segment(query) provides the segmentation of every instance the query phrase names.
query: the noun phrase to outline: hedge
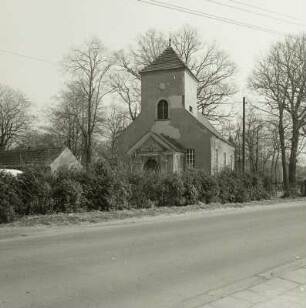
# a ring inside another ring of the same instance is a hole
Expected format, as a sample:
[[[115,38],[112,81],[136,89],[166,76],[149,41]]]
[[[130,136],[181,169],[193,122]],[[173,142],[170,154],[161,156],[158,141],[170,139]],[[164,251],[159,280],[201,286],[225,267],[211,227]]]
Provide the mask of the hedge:
[[[41,170],[31,169],[16,177],[0,173],[0,223],[4,223],[25,215],[76,212],[97,210],[102,211],[117,210],[129,208],[143,208],[155,206],[184,206],[188,204],[219,202],[243,202],[268,198],[274,193],[266,178],[264,183],[259,177],[248,175],[243,176],[232,171],[224,171],[215,176],[208,175],[203,170],[192,170],[179,174],[157,174],[153,173],[135,174],[109,167],[99,163],[94,166],[91,170],[74,172],[66,170],[62,170],[56,175],[47,174]]]

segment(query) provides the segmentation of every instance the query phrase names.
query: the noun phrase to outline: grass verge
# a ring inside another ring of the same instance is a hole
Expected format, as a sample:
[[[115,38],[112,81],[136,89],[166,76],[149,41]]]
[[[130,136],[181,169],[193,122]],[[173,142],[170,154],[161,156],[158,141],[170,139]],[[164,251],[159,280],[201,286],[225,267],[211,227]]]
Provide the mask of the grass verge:
[[[5,224],[0,224],[0,229],[4,227],[16,227],[39,226],[48,226],[52,227],[57,226],[62,226],[100,223],[135,218],[148,217],[152,216],[176,214],[178,215],[186,213],[220,209],[250,207],[256,205],[261,205],[263,206],[289,202],[294,201],[306,201],[306,198],[301,198],[287,199],[275,198],[277,199],[256,201],[241,203],[225,203],[227,204],[215,203],[207,204],[201,203],[196,205],[192,205],[177,207],[156,207],[141,209],[132,209],[103,212],[98,211],[78,213],[70,213],[68,214],[64,213],[45,215],[26,216],[21,218],[18,218],[13,222]]]

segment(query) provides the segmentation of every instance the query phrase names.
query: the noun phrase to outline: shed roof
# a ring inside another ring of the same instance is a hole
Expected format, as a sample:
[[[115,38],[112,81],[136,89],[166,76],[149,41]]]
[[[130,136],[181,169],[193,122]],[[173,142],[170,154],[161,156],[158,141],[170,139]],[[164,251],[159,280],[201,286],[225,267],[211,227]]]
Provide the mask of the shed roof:
[[[46,148],[26,149],[14,150],[4,151],[0,151],[0,166],[7,167],[15,167],[20,166],[20,167],[28,165],[48,165],[52,163],[61,153],[64,149],[61,147],[55,147],[53,148]]]
[[[199,80],[197,78],[191,71],[178,55],[173,49],[170,45],[154,60],[148,65],[143,69],[139,72],[142,73],[154,71],[168,70],[173,69],[177,69],[182,68],[187,70],[191,75],[193,77],[197,80]]]

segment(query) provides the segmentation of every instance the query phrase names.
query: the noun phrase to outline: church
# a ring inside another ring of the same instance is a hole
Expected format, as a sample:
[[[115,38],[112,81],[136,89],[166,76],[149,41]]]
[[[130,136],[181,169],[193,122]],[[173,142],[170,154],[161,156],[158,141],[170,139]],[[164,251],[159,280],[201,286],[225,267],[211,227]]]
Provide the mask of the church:
[[[149,65],[140,71],[141,79],[141,111],[137,118],[123,131],[117,140],[116,152],[120,161],[128,163],[133,171],[151,171],[169,173],[178,173],[192,168],[205,170],[209,174],[215,174],[225,168],[234,170],[234,148],[232,144],[222,137],[209,121],[197,110],[197,88],[198,80],[176,53],[170,45]]]

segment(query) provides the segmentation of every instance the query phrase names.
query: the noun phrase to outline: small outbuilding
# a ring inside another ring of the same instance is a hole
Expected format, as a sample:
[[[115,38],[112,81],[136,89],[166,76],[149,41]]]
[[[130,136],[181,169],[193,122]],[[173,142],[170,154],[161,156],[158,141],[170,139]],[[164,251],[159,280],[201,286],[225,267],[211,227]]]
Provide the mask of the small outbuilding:
[[[61,168],[66,168],[70,170],[75,169],[77,170],[83,168],[79,161],[67,147],[55,147],[53,148],[36,148],[2,151],[0,151],[0,169],[12,169],[23,170],[29,167],[42,167],[48,169],[53,173],[57,171]]]

